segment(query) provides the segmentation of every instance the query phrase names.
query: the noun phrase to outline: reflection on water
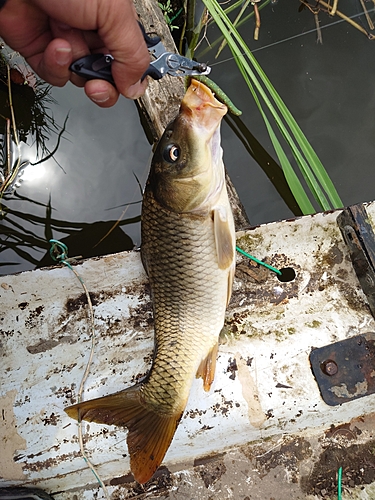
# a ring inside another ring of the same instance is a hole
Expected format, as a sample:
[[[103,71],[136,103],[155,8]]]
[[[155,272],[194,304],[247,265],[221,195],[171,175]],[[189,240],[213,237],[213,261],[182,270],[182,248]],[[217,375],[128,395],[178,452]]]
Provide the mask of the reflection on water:
[[[123,98],[116,106],[107,110],[98,108],[86,98],[83,91],[69,84],[62,89],[53,88],[49,96],[57,102],[48,102],[50,114],[57,128],[45,141],[46,150],[42,151],[31,138],[21,148],[22,161],[31,162],[23,170],[23,180],[13,195],[6,196],[2,203],[7,216],[2,222],[0,240],[0,273],[6,274],[50,264],[47,254],[49,238],[61,239],[69,246],[69,256],[82,255],[86,257],[126,249],[139,244],[140,190],[133,171],[143,185],[146,180],[151,151],[140,124],[134,103]],[[253,20],[242,26],[240,31],[275,87],[295,117],[325,166],[346,205],[375,199],[374,174],[375,138],[373,81],[375,76],[375,41],[370,41],[360,32],[335,18],[319,15],[323,44],[317,44],[315,17],[306,11],[298,12],[300,2],[296,0],[269,4],[261,13],[262,24],[257,42],[253,40]],[[224,48],[219,62],[214,59],[215,48],[202,58],[212,66],[212,77],[243,111],[242,119],[244,123],[241,140],[233,132],[239,125],[224,123],[222,132],[225,163],[252,223],[257,224],[290,217],[297,211],[283,184],[276,190],[271,181],[274,153],[263,122],[243,80],[239,75],[228,48]],[[358,15],[358,1],[340,0],[338,7],[348,15]],[[56,154],[43,163],[36,163],[55,148],[58,135],[69,113],[69,117]],[[216,29],[208,28],[207,38],[213,43],[218,35]],[[122,220],[106,238],[102,239],[121,216]],[[252,150],[262,167],[248,153]],[[366,23],[364,16],[356,18],[357,22]],[[266,149],[262,153],[259,143]]]
[[[132,240],[124,231],[128,225],[138,225],[140,221],[140,215],[130,218],[122,218],[118,220],[99,221],[91,223],[76,222],[78,223],[64,221],[53,217],[54,212],[50,198],[46,204],[28,199],[18,194],[18,189],[12,199],[15,206],[15,201],[22,202],[22,206],[34,207],[33,213],[28,213],[9,207],[9,198],[5,195],[4,200],[7,206],[7,216],[5,220],[9,223],[2,226],[3,246],[1,250],[2,254],[12,256],[16,261],[7,260],[3,257],[0,264],[4,267],[17,265],[17,257],[29,263],[32,267],[50,266],[54,264],[49,253],[50,248],[49,240],[59,233],[59,238],[68,248],[70,258],[86,258],[133,249],[134,245]],[[35,215],[36,209],[41,207],[45,210],[43,216]],[[136,204],[140,207],[140,201]]]
[[[36,182],[40,180],[46,175],[46,167],[40,163],[33,165],[32,166],[29,162],[25,167],[22,174],[22,181],[25,182],[32,182],[32,181]]]
[[[15,192],[5,195],[1,203],[6,216],[1,222],[0,247],[0,274],[7,274],[33,268],[38,265],[52,265],[48,254],[49,238],[62,239],[68,246],[70,256],[89,257],[133,248],[140,243],[140,232],[139,223],[141,193],[135,174],[143,185],[147,174],[150,155],[150,148],[139,123],[138,114],[133,102],[121,99],[117,106],[108,110],[99,109],[85,97],[83,90],[69,84],[62,89],[54,88],[50,91],[49,112],[57,131],[46,138],[43,152],[35,140],[35,134],[29,133],[21,138],[27,142],[21,144],[19,153],[22,161],[14,186]],[[65,129],[57,148],[58,135],[69,113]],[[14,157],[18,153],[13,145]],[[49,154],[56,149],[54,156]]]

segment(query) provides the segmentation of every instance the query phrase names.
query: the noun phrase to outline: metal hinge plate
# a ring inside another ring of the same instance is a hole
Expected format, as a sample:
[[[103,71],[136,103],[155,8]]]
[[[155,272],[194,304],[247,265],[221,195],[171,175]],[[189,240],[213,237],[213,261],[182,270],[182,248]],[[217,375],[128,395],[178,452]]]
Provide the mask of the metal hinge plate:
[[[332,406],[337,405],[365,396],[375,393],[375,332],[369,332],[353,337],[319,348],[313,349],[310,354],[310,361],[313,373],[316,379],[323,399],[327,404]]]
[[[367,298],[372,315],[375,317],[375,235],[366,210],[363,204],[358,204],[346,208],[337,218],[337,223],[340,229],[349,252],[353,267],[355,271],[363,291]]]

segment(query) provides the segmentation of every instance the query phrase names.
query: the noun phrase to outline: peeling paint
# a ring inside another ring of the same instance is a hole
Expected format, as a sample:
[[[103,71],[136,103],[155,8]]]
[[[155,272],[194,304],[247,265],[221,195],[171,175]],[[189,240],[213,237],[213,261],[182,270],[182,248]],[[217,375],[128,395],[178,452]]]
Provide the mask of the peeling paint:
[[[243,359],[239,353],[236,354],[238,370],[238,377],[240,381],[242,389],[242,394],[248,406],[248,416],[251,425],[257,428],[260,428],[266,420],[267,416],[262,409],[258,392],[257,385],[250,373],[248,364],[245,359]]]
[[[308,433],[325,431],[356,419],[356,426],[361,429],[361,418],[375,411],[375,394],[331,409],[323,402],[309,363],[310,350],[364,332],[375,331],[375,322],[369,311],[336,224],[337,212],[266,225],[238,235],[246,250],[279,268],[291,267],[295,272],[295,278],[288,282],[280,282],[274,273],[261,269],[239,256],[232,300],[229,307],[219,350],[215,380],[209,393],[203,393],[201,380],[194,380],[186,411],[166,456],[164,472],[149,490],[131,482],[125,429],[91,423],[85,427],[84,443],[87,453],[106,482],[120,478],[112,487],[113,498],[147,494],[147,498],[157,497],[159,491],[173,499],[175,490],[188,498],[244,498],[250,495],[246,489],[259,483],[256,458],[239,452],[236,458],[243,466],[238,489],[228,483],[231,469],[231,450],[260,443],[259,455],[265,452],[281,440],[291,448],[276,447],[275,452],[292,450],[298,436],[304,440],[305,459],[312,445]],[[76,423],[67,417],[63,408],[76,402],[79,384],[88,359],[90,343],[86,304],[81,286],[68,268],[54,267],[6,277],[7,287],[0,286],[0,348],[2,363],[1,398],[12,393],[12,413],[18,436],[28,440],[12,450],[12,459],[23,474],[19,482],[44,486],[58,500],[102,498],[91,472],[87,469],[79,451]],[[124,253],[85,261],[75,266],[90,291],[95,315],[96,345],[92,364],[84,392],[84,399],[102,396],[123,389],[144,377],[151,365],[154,347],[152,309],[147,279],[141,265],[139,252]],[[298,463],[295,472],[274,455],[272,474],[299,481]],[[192,465],[195,459],[215,455],[210,474]],[[290,497],[306,498],[293,489]],[[319,457],[321,450],[315,447],[313,457]],[[356,442],[366,434],[358,436],[351,426]],[[367,211],[375,214],[375,205],[371,204]],[[335,440],[345,431],[336,431]],[[10,475],[3,480],[12,482]]]
[[[0,406],[1,412],[0,417],[1,421],[0,430],[0,441],[1,445],[0,462],[0,478],[4,478],[10,480],[21,480],[25,478],[23,470],[22,464],[14,461],[14,456],[17,450],[26,449],[26,440],[21,437],[18,433],[17,425],[13,408],[15,399],[17,394],[17,390],[12,390],[0,397]]]
[[[340,397],[348,398],[352,398],[355,396],[365,395],[367,393],[368,387],[367,381],[366,380],[362,382],[357,382],[355,385],[355,391],[352,393],[349,392],[346,384],[343,383],[338,386],[334,386],[329,389],[332,392],[337,396]]]

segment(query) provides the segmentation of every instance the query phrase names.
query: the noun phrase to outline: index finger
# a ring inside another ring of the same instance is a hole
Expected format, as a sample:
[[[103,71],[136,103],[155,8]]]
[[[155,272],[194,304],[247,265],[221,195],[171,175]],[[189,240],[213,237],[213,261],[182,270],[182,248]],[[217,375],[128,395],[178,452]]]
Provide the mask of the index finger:
[[[134,13],[132,18],[133,22],[128,21],[125,30],[123,22],[117,17],[114,28],[108,34],[104,33],[99,28],[99,33],[105,44],[114,58],[112,65],[112,74],[119,92],[128,97],[132,98],[139,97],[144,91],[147,85],[146,80],[141,84],[140,79],[147,69],[150,63],[150,56],[141,30],[137,21],[136,14],[133,5],[131,4],[132,9]],[[135,95],[138,91],[140,95]]]
[[[150,60],[148,51],[140,28],[137,21],[137,15],[132,0],[67,0],[63,2],[47,0],[34,0],[35,3],[53,18],[63,22],[72,27],[84,30],[97,30],[99,36],[114,58],[112,66],[113,75],[118,91],[128,97],[133,85],[139,85],[139,81],[149,65]]]

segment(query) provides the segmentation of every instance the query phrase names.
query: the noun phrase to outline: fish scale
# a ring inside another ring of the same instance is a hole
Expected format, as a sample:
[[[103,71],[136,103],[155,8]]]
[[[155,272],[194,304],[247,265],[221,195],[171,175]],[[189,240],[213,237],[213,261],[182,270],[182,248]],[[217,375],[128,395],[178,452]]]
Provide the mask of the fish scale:
[[[209,350],[215,346],[222,324],[222,320],[226,305],[227,283],[224,277],[227,273],[218,268],[212,218],[209,212],[203,213],[200,217],[174,213],[160,206],[151,192],[146,191],[143,202],[142,219],[142,257],[150,280],[154,310],[154,318],[157,349],[152,372],[143,393],[163,407],[163,412],[175,412],[182,404],[200,363]],[[171,378],[165,379],[165,364],[171,357],[171,343],[176,343],[178,347],[173,346],[174,357],[173,370]]]

